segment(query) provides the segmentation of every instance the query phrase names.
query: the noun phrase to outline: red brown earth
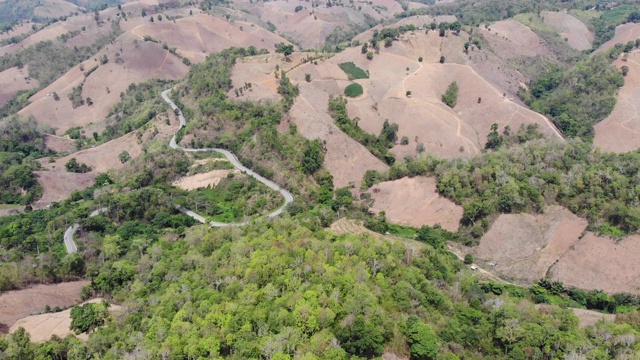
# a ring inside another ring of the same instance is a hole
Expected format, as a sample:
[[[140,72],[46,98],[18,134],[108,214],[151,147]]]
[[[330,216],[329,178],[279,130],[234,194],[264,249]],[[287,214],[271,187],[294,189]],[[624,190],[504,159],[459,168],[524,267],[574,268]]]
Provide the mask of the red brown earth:
[[[487,269],[506,279],[516,282],[527,284],[532,284],[542,278],[546,277],[549,268],[561,259],[574,246],[579,243],[581,235],[588,225],[587,221],[578,217],[564,208],[557,206],[551,206],[541,215],[521,214],[501,214],[488,231],[482,238],[479,245],[468,250],[473,254],[477,262]],[[575,272],[580,273],[576,268],[575,264],[571,264]],[[565,281],[564,275],[561,280]]]
[[[418,228],[424,225],[433,226],[438,224],[443,228],[453,232],[457,231],[463,214],[462,207],[441,196],[437,192],[435,179],[426,177],[414,177],[379,183],[370,189],[371,195],[375,202],[370,209],[376,213],[385,211],[388,222],[398,223]]]
[[[640,264],[637,260],[637,255],[640,250],[640,235],[627,236],[621,239],[614,239],[604,236],[599,236],[588,231],[584,237],[559,259],[558,263],[551,267],[549,273],[551,279],[561,281],[567,285],[587,289],[599,289],[611,293],[625,292],[630,293],[638,293],[640,289]]]
[[[640,54],[637,50],[628,55],[628,58],[621,57],[614,63],[617,67],[628,66],[630,70],[628,74],[625,78],[624,86],[618,91],[616,106],[610,115],[595,126],[595,130],[594,145],[602,150],[610,152],[626,152],[635,150],[640,148],[640,119],[638,111],[640,104]]]
[[[568,44],[579,51],[591,49],[593,41],[595,37],[594,35],[583,22],[569,14],[564,12],[557,12],[541,11],[540,16],[544,19],[544,23],[557,32],[561,38],[566,39]]]
[[[23,317],[44,312],[45,305],[49,305],[52,308],[58,307],[65,308],[72,306],[80,302],[80,292],[83,287],[91,283],[88,281],[77,281],[57,284],[45,285],[37,285],[20,290],[11,291],[5,292],[0,295],[0,329],[5,334],[13,323]]]
[[[3,84],[0,88],[0,107],[4,106],[8,102],[15,97],[18,91],[23,90],[29,90],[38,88],[40,86],[38,81],[29,77],[28,67],[19,68],[16,67],[0,72],[0,84]]]

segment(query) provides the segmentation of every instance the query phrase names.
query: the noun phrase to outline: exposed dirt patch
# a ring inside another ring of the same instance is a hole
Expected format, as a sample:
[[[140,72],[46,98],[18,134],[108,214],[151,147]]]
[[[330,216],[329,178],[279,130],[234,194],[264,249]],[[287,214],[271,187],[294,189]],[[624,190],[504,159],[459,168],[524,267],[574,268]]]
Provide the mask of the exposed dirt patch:
[[[542,11],[540,16],[544,19],[544,23],[556,31],[562,38],[566,39],[569,45],[578,50],[584,50],[591,49],[594,38],[594,34],[590,32],[587,26],[582,22],[568,13],[560,12],[556,12]]]
[[[375,202],[370,209],[375,212],[385,211],[388,221],[395,223],[406,224],[418,228],[424,225],[433,226],[439,224],[445,229],[451,231],[457,231],[463,212],[462,207],[441,196],[437,192],[435,179],[426,177],[413,177],[380,183],[369,189]]]
[[[0,330],[7,331],[9,327],[13,325],[15,321],[26,316],[43,312],[46,304],[53,308],[57,306],[63,308],[69,307],[78,303],[80,299],[80,292],[83,287],[91,283],[88,281],[77,281],[58,284],[44,285],[37,285],[20,290],[6,292],[0,295]]]
[[[579,242],[579,238],[587,225],[587,221],[578,217],[564,208],[557,206],[551,206],[541,215],[521,214],[501,214],[487,233],[482,238],[479,246],[468,250],[475,256],[477,261],[500,276],[520,283],[531,284],[546,276],[548,269],[561,258],[574,246]],[[576,263],[571,263],[571,271],[579,274]]]
[[[68,198],[73,191],[81,190],[93,185],[97,173],[93,172],[82,174],[63,172],[39,171],[34,172],[37,180],[43,189],[43,195],[33,206],[34,209],[40,209],[44,208],[53,202],[59,202]]]
[[[589,232],[576,244],[550,269],[549,274],[552,279],[562,281],[564,284],[586,289],[600,289],[610,293],[626,292],[637,293],[640,289],[640,264],[637,260],[637,255],[640,251],[640,236],[635,235],[616,240]]]
[[[10,334],[14,332],[20,327],[24,328],[30,335],[32,341],[37,343],[48,341],[53,334],[61,338],[74,333],[69,329],[71,324],[71,308],[63,311],[55,313],[49,313],[30,316],[17,320],[9,330]],[[98,298],[79,304],[79,306],[89,303],[100,303],[104,299]],[[111,304],[108,311],[112,312],[119,311],[121,306]],[[88,339],[88,334],[75,335],[82,340]]]
[[[56,152],[56,153],[73,152],[76,150],[74,143],[74,140],[67,138],[57,136],[48,134],[45,134],[44,137],[45,146],[50,149]]]
[[[579,318],[579,326],[582,328],[594,325],[600,321],[611,322],[615,322],[615,315],[611,314],[606,314],[594,311],[583,309],[572,308],[573,313]]]
[[[626,61],[621,58],[615,62],[616,67],[628,66],[630,70],[628,74],[625,78],[625,84],[619,91],[615,108],[609,116],[595,126],[595,132],[594,145],[605,151],[618,152],[626,152],[635,150],[640,148],[640,118],[639,114],[640,104],[640,53],[636,51],[630,53]]]
[[[39,83],[37,80],[29,78],[28,71],[28,67],[19,68],[15,67],[0,72],[0,84],[3,84],[0,88],[0,107],[4,105],[15,96],[18,91],[23,90],[31,90],[39,87]]]
[[[207,187],[213,187],[217,186],[220,182],[230,174],[240,174],[240,171],[236,169],[230,170],[214,170],[204,173],[197,174],[181,178],[173,182],[172,185],[187,191],[195,190],[195,189]]]

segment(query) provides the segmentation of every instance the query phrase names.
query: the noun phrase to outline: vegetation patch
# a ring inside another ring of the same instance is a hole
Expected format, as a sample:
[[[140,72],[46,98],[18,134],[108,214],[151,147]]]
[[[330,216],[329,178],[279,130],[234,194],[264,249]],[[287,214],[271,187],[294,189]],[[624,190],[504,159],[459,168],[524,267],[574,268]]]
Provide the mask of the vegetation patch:
[[[345,88],[344,93],[346,96],[354,98],[359,96],[363,94],[364,91],[362,86],[360,84],[356,83],[352,83]]]
[[[349,118],[346,108],[347,100],[341,96],[329,99],[329,112],[337,126],[346,134],[366,147],[377,158],[390,165],[395,162],[395,155],[388,150],[394,146],[394,144],[397,139],[397,133],[399,128],[397,124],[390,124],[387,119],[383,125],[382,133],[378,136],[373,135],[361,129],[358,125],[358,118],[353,119]]]
[[[591,141],[594,135],[594,125],[608,116],[615,107],[616,100],[615,95],[617,91],[624,83],[623,75],[610,62],[610,58],[605,54],[599,54],[581,61],[569,68],[555,67],[550,68],[547,73],[531,84],[528,89],[521,88],[519,94],[528,106],[535,111],[549,116],[556,126],[568,137],[579,137]]]
[[[347,75],[350,80],[359,79],[368,79],[369,75],[362,69],[357,66],[352,62],[344,62],[346,63],[341,63],[338,65]]]
[[[179,195],[175,203],[181,205],[215,221],[227,223],[246,221],[250,217],[271,212],[282,205],[282,196],[277,192],[267,187],[252,177],[247,177],[230,174],[227,178],[222,180],[217,186],[202,188]]]

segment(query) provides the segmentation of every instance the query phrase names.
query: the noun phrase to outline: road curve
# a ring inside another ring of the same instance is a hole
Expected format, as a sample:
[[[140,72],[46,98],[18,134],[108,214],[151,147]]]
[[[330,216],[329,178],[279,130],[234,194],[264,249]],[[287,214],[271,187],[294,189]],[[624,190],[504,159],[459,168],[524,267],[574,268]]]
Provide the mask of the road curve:
[[[169,145],[172,149],[176,149],[188,152],[216,152],[223,155],[237,168],[241,171],[251,176],[268,187],[279,192],[285,198],[285,203],[266,217],[272,218],[280,215],[289,204],[293,202],[293,195],[288,191],[282,188],[272,181],[267,179],[244,166],[233,153],[223,149],[215,148],[204,148],[200,149],[184,148],[178,145],[176,141],[176,134],[171,139]],[[162,92],[162,98],[168,103],[172,110],[178,114],[180,125],[178,131],[186,125],[186,121],[181,111],[172,101],[168,96],[172,89],[170,88]],[[222,223],[213,221],[208,224],[213,227],[240,226],[248,224],[248,222],[236,223]],[[203,223],[205,218],[189,210],[182,208],[178,208],[184,213]]]
[[[280,207],[271,213],[267,215],[267,218],[272,218],[280,215],[285,209],[294,199],[292,194],[272,181],[267,179],[244,166],[233,153],[223,149],[215,148],[192,149],[179,146],[176,141],[176,133],[170,138],[169,146],[173,149],[181,150],[187,152],[216,152],[223,155],[237,168],[241,171],[253,177],[268,187],[279,192],[285,198],[285,203]],[[64,238],[64,243],[68,254],[77,252],[77,247],[73,239],[73,235],[78,229],[80,225],[76,223],[65,231]],[[161,95],[164,101],[168,103],[172,110],[177,113],[180,123],[178,131],[186,126],[186,120],[181,111],[168,96],[172,89],[170,88],[163,91]],[[205,223],[206,219],[202,216],[190,210],[176,205],[176,208],[183,213],[193,218],[200,223]],[[248,221],[237,223],[224,223],[212,221],[208,224],[213,227],[243,226],[248,224]],[[107,211],[106,207],[95,210],[88,217],[96,216]]]

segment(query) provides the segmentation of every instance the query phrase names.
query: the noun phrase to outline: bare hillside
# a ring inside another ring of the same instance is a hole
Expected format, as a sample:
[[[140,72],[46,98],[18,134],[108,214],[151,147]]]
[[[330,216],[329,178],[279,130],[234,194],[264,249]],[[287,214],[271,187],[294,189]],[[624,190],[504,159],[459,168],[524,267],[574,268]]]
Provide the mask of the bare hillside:
[[[556,12],[544,11],[539,15],[544,19],[544,23],[556,31],[562,38],[566,39],[569,45],[578,50],[586,50],[591,49],[594,38],[594,35],[583,22],[569,14],[564,12]]]
[[[640,119],[639,115],[640,97],[640,54],[636,51],[628,55],[626,61],[622,58],[616,61],[615,65],[619,67],[626,66],[630,69],[628,74],[625,78],[625,84],[619,91],[615,108],[609,116],[595,126],[595,132],[594,145],[605,151],[622,152],[632,151],[640,148]]]

